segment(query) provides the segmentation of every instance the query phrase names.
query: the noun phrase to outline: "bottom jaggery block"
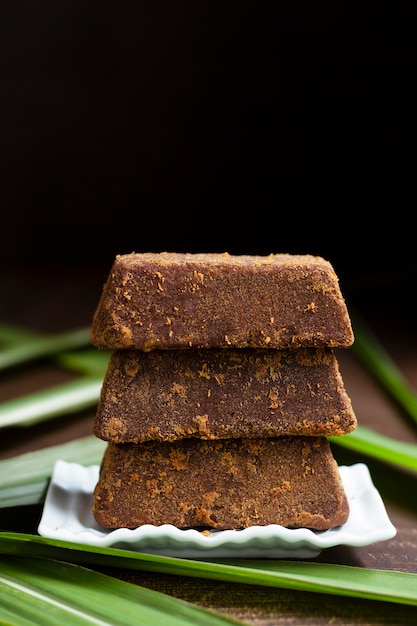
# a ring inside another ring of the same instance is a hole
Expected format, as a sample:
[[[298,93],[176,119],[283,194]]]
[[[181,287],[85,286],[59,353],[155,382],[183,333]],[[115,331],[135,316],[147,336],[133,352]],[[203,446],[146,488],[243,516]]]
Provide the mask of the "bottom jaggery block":
[[[279,524],[289,528],[305,527],[317,530],[325,530],[343,524],[349,516],[349,505],[329,442],[325,437],[282,436],[277,438],[212,440],[185,439],[172,442],[108,443],[101,463],[99,479],[94,492],[93,513],[98,524],[107,528],[134,528],[144,524],[171,524],[179,528],[239,529],[255,525]]]

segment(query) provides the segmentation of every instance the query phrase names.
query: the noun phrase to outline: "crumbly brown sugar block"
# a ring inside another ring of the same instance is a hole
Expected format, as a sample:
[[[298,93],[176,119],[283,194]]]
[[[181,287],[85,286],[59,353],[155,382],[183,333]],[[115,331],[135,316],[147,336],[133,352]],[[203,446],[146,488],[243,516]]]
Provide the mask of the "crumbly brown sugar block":
[[[271,439],[236,439],[209,441],[186,439],[171,443],[151,442],[140,444],[108,444],[102,462],[94,496],[93,513],[97,522],[107,528],[134,528],[144,524],[171,524],[180,528],[237,529],[255,525],[279,524],[291,528],[305,527],[320,530],[328,529],[344,523],[348,519],[349,507],[336,462],[327,439],[319,437],[280,437]]]
[[[309,255],[272,254],[267,256],[233,255],[226,253],[137,253],[118,255],[115,259],[93,318],[91,329],[91,342],[99,349],[136,349],[148,351],[154,349],[211,348],[224,347],[253,348],[348,347],[353,343],[353,333],[345,301],[341,293],[337,276],[331,264],[323,258]]]
[[[171,441],[186,437],[217,439],[237,437],[273,437],[281,435],[344,435],[356,428],[356,419],[339,370],[338,363],[333,350],[329,348],[301,348],[297,350],[248,349],[155,350],[148,352],[125,350],[117,350],[112,353],[104,380],[94,425],[94,434],[103,440],[117,442],[140,442],[150,440]]]

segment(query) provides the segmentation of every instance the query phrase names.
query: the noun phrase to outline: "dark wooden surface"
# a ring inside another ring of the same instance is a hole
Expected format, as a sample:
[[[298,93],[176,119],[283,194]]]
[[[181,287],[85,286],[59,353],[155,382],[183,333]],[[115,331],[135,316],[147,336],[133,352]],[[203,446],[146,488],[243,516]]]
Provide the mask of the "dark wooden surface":
[[[335,596],[214,582],[176,576],[106,570],[113,575],[210,607],[255,625],[301,624],[416,624],[416,608],[380,602],[342,598]],[[48,333],[67,330],[89,325],[109,268],[105,266],[79,269],[23,267],[0,273],[0,322],[12,323]],[[323,551],[316,561],[417,573],[417,475],[357,454],[334,444],[333,449],[338,462],[349,464],[359,461],[367,463],[374,482],[382,496],[390,518],[397,529],[397,535],[390,540],[359,548],[341,546]],[[390,398],[378,387],[348,349],[337,353],[342,375],[360,424],[372,427],[379,432],[406,441],[417,443],[417,430]],[[28,428],[3,428],[0,440],[0,459],[92,433],[94,411],[86,411]],[[400,314],[387,310],[378,316],[372,306],[366,309],[367,319],[411,385],[417,389],[417,367],[416,334],[411,315]],[[14,369],[0,375],[0,402],[68,379],[70,375],[46,360]],[[12,509],[1,512],[1,530],[34,531],[40,514],[39,507],[30,507],[24,510]]]

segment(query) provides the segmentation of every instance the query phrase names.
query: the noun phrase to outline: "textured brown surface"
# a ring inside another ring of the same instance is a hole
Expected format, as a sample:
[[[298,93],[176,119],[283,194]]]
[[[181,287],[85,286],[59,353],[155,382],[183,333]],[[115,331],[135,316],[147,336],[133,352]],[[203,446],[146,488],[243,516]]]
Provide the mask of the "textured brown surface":
[[[180,528],[193,527],[208,527],[218,529],[236,529],[253,525],[279,524],[289,527],[307,527],[322,530],[344,523],[348,515],[348,504],[340,478],[338,468],[327,439],[320,437],[280,437],[267,439],[234,439],[215,441],[186,439],[171,443],[149,442],[138,444],[108,444],[102,461],[100,478],[95,491],[94,514],[98,523],[106,527],[135,527],[145,524],[172,524]]]
[[[322,258],[310,255],[294,255],[280,254],[261,256],[219,254],[133,253],[116,256],[94,316],[91,329],[92,343],[99,348],[168,349],[208,347],[236,347],[287,348],[328,346],[333,347],[349,347],[354,340],[349,315],[332,265]]]
[[[344,435],[356,427],[356,418],[342,380],[336,357],[332,349],[267,350],[269,349],[215,349],[163,351],[155,350],[150,352],[119,350],[112,353],[103,385],[93,431],[102,440],[118,442],[157,440],[174,440],[190,436],[208,439],[239,437],[271,437],[279,435]]]

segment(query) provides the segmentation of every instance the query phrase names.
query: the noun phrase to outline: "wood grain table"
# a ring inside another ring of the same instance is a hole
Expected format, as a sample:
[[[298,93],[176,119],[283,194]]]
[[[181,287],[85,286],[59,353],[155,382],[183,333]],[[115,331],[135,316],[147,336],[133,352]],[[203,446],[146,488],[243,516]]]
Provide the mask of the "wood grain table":
[[[346,598],[330,595],[309,593],[195,579],[186,577],[105,569],[107,573],[214,609],[253,625],[306,624],[414,624],[417,620],[417,608],[382,602]],[[7,323],[46,333],[65,331],[89,325],[108,271],[108,267],[36,267],[17,268],[0,273],[0,323]],[[417,573],[417,475],[333,445],[334,455],[340,464],[364,462],[368,465],[374,483],[383,498],[388,514],[397,531],[395,538],[359,548],[339,546],[323,551],[315,560],[322,562]],[[370,376],[349,349],[337,352],[341,372],[360,424],[401,440],[417,443],[417,429]],[[89,410],[29,427],[3,429],[0,440],[0,460],[78,437],[92,434],[94,411]],[[372,307],[366,310],[367,320],[410,384],[417,389],[417,335],[411,315],[401,315],[401,324],[393,311],[378,316]],[[0,377],[0,401],[12,398],[67,380],[72,376],[46,359],[2,373]],[[1,529],[35,533],[41,511],[39,506],[0,510]]]

